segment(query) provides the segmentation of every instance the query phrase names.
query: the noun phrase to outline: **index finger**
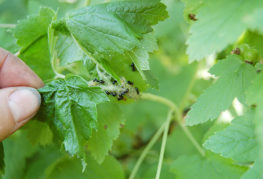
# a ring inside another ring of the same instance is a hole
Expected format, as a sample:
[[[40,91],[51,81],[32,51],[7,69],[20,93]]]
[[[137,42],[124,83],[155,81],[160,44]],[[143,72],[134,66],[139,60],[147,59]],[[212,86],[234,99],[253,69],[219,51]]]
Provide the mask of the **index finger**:
[[[44,83],[24,62],[14,55],[7,51],[1,48],[0,49],[0,88],[12,87],[21,86],[26,86],[35,88],[39,88],[44,86]]]

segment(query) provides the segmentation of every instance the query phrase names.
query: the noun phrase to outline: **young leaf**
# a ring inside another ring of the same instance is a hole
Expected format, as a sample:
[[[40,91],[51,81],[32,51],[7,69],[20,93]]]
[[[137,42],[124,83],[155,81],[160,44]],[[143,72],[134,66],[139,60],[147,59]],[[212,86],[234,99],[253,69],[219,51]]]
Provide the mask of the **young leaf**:
[[[210,74],[211,73],[220,77],[216,82],[216,83],[211,86],[198,98],[196,103],[192,106],[190,111],[188,114],[186,119],[187,125],[194,125],[206,122],[207,121],[216,119],[220,114],[222,112],[227,109],[232,103],[235,97],[240,97],[238,98],[243,99],[245,95],[244,93],[246,88],[248,87],[251,81],[255,75],[255,69],[250,65],[242,62],[238,56],[234,55],[232,56],[228,56],[226,59],[219,62],[210,70]]]
[[[120,130],[120,126],[124,121],[121,111],[118,107],[119,106],[115,105],[109,103],[107,104],[102,104],[98,106],[98,122],[99,126],[97,131],[93,132],[92,137],[89,139],[88,144],[88,148],[92,155],[99,163],[103,162],[106,155],[108,155],[108,151],[112,148],[113,142],[119,136]]]
[[[234,0],[228,1],[229,0],[212,1],[206,0],[203,5],[199,10],[197,14],[197,20],[192,26],[190,30],[191,35],[187,41],[188,46],[187,53],[189,55],[190,61],[200,60],[215,52],[218,52],[222,50],[229,44],[235,42],[242,33],[246,30],[247,26],[244,20],[248,15],[253,13],[254,10],[261,6],[262,8],[263,2],[260,0],[256,0],[252,3],[249,1],[238,0]]]
[[[42,110],[42,115],[48,115],[46,117],[53,128],[55,132],[62,140],[66,151],[72,155],[76,155],[85,159],[86,153],[85,148],[87,141],[90,137],[93,129],[97,129],[97,114],[96,105],[103,102],[108,101],[106,94],[97,87],[89,87],[84,79],[78,76],[68,76],[64,79],[61,79],[53,81],[48,84],[44,87],[39,90],[42,95],[44,99]]]
[[[243,115],[233,120],[230,126],[226,127],[224,130],[217,132],[212,136],[208,138],[203,145],[206,148],[214,152],[222,155],[223,157],[230,158],[239,162],[244,163],[253,162],[257,158],[259,150],[256,139],[255,132],[255,127],[253,121],[254,111],[250,111]]]
[[[51,66],[49,62],[50,61],[48,41],[48,34],[47,36],[48,28],[54,15],[55,15],[54,11],[48,8],[41,8],[38,16],[29,16],[26,20],[20,21],[16,27],[15,32],[15,36],[17,40],[17,44],[21,47],[19,54],[19,57],[27,63],[42,79],[46,80],[52,78],[54,74],[53,74]]]
[[[172,165],[172,171],[176,174],[176,178],[181,179],[191,179],[195,178],[200,179],[221,179],[238,178],[245,172],[245,168],[240,167],[232,164],[231,163],[220,158],[213,157],[207,158],[201,158],[201,157],[197,155],[194,155],[190,156],[182,156],[177,159]]]

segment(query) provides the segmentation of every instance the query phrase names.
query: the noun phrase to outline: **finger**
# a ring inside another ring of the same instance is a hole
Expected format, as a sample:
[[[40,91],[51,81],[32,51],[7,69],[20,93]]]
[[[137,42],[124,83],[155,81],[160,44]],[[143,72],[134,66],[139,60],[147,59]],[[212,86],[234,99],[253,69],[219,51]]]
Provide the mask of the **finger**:
[[[39,88],[43,86],[44,84],[42,80],[21,60],[9,52],[5,50],[0,48],[0,88],[3,88],[15,86],[29,86],[35,88]]]
[[[1,89],[0,92],[0,141],[1,141],[10,135],[15,131],[22,126],[31,118],[35,115],[40,106],[41,99],[39,94],[37,90],[33,88],[25,87],[11,87],[13,88],[9,88]]]

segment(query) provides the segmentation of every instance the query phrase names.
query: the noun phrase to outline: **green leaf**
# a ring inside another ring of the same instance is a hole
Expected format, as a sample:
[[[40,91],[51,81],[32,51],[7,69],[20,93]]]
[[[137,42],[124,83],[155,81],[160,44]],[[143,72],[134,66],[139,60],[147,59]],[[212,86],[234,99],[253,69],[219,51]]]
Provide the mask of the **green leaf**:
[[[247,91],[247,98],[248,104],[253,106],[253,108],[255,108],[255,119],[256,131],[255,129],[256,137],[260,147],[260,151],[261,151],[262,151],[263,147],[263,124],[262,120],[263,112],[263,89],[262,85],[263,77],[263,73],[261,73],[256,76],[256,77]],[[262,163],[263,163],[263,154],[260,152],[259,155],[258,154],[259,159],[258,161]]]
[[[119,81],[121,76],[117,78],[111,66],[116,66],[117,60],[124,59],[122,58],[131,59],[135,64],[137,69],[144,80],[147,81],[143,71],[150,69],[148,60],[149,58],[149,53],[153,52],[157,47],[156,42],[152,34],[146,34],[152,31],[152,27],[151,26],[156,24],[167,17],[167,13],[164,5],[157,0],[151,1],[150,0],[144,1],[138,0],[140,1],[126,1],[106,3],[87,7],[70,13],[66,19],[66,24],[69,31],[73,36],[75,40],[86,55],[94,57],[94,61],[100,64],[101,67]]]
[[[84,79],[78,76],[68,76],[64,79],[61,79],[53,81],[48,84],[44,87],[39,90],[43,96],[44,100],[42,108],[42,114],[40,111],[40,117],[45,116],[46,120],[48,119],[51,126],[55,132],[55,134],[59,136],[63,142],[65,149],[69,154],[78,156],[85,159],[86,153],[86,147],[87,141],[90,137],[93,129],[97,129],[97,112],[96,105],[103,102],[108,101],[106,94],[97,87],[89,87]]]
[[[254,104],[258,104],[262,105],[263,103],[263,95],[262,97],[263,91],[263,87],[262,83],[263,79],[263,73],[261,73],[256,76],[256,77],[253,81],[251,85],[247,91],[247,100],[248,104],[252,105]]]
[[[225,128],[224,130],[217,132],[212,136],[207,139],[203,145],[206,148],[214,152],[222,155],[223,157],[230,158],[238,162],[244,163],[253,162],[257,158],[259,150],[259,146],[257,144],[255,132],[255,127],[253,122],[253,118],[254,112],[250,111],[242,116],[238,117],[232,121],[231,125]]]
[[[247,171],[244,175],[242,175],[241,179],[261,179],[263,178],[262,167],[262,162],[260,161],[256,161],[250,169],[248,170]]]
[[[137,38],[138,35],[133,32],[128,26],[117,17],[113,14],[109,12],[102,6],[96,5],[98,6],[89,6],[85,8],[78,10],[74,11],[67,16],[66,23],[68,28],[70,32],[78,42],[82,46],[88,51],[93,54],[97,53],[102,54],[106,56],[115,54],[116,53],[123,53],[127,51],[131,50],[139,44],[139,40]]]
[[[211,179],[211,178],[216,179],[229,179],[240,178],[240,177],[245,170],[246,169],[232,164],[220,158],[213,157],[207,158],[203,158],[198,155],[193,155],[191,156],[182,156],[177,159],[172,165],[172,170],[176,175],[176,179]]]
[[[130,1],[116,2],[105,4],[106,10],[116,15],[122,19],[131,26],[133,30],[137,33],[147,33],[152,31],[153,30],[151,26],[156,24],[160,21],[165,20],[168,16],[168,14],[165,9],[166,8],[164,4],[160,3],[160,0],[138,0],[134,1]]]
[[[183,2],[185,6],[184,11],[184,15],[185,19],[190,20],[189,18],[189,14],[191,14],[195,15],[203,4],[204,2],[204,0],[182,0],[182,2]]]
[[[248,25],[251,29],[256,30],[257,30],[262,33],[263,33],[263,27],[262,23],[259,22],[262,22],[263,18],[262,16],[263,10],[262,6],[261,8],[260,8],[256,10],[251,14],[246,16],[244,20]]]
[[[85,55],[83,51],[80,48],[74,41],[74,40],[70,35],[66,34],[59,33],[57,39],[56,45],[57,57],[59,61],[59,65],[64,66],[72,63],[78,61],[82,61],[85,59]]]
[[[188,46],[187,53],[189,55],[190,61],[200,60],[215,52],[219,52],[225,48],[228,45],[235,42],[238,38],[246,29],[247,25],[244,21],[248,15],[252,14],[254,10],[261,6],[262,8],[263,2],[260,0],[256,0],[251,3],[250,1],[236,0],[229,1],[227,0],[214,1],[206,0],[203,5],[199,10],[197,14],[197,20],[192,26],[190,30],[191,35],[187,41]]]
[[[49,173],[46,178],[55,179],[61,178],[66,179],[73,179],[71,178],[84,179],[90,178],[93,179],[124,179],[124,173],[120,164],[117,160],[112,157],[108,156],[102,164],[100,165],[94,160],[90,157],[89,156],[87,160],[88,164],[87,168],[85,172],[81,172],[82,169],[80,164],[77,160],[65,158],[65,159],[59,161],[55,166],[51,166]]]
[[[132,51],[129,53],[132,55],[130,55],[133,61],[140,71],[140,73],[144,73],[142,71],[150,70],[150,67],[148,59],[149,59],[149,53],[155,51],[153,50],[157,50],[158,48],[156,40],[153,35],[154,34],[146,34],[140,42],[140,45]],[[144,76],[143,74],[142,76]]]
[[[38,16],[29,16],[26,20],[20,21],[16,27],[15,32],[15,36],[17,40],[17,44],[21,47],[19,57],[27,63],[41,78],[45,80],[49,79],[53,77],[53,73],[49,61],[50,61],[48,41],[48,37],[47,32],[53,16],[55,15],[54,11],[48,8],[41,8]]]
[[[219,76],[219,79],[212,85],[198,98],[196,103],[192,106],[190,111],[188,114],[186,119],[187,125],[194,125],[206,122],[207,121],[216,119],[220,114],[220,113],[229,108],[233,101],[235,97],[239,97],[239,99],[244,100],[245,96],[245,90],[249,85],[251,81],[255,75],[255,69],[251,65],[241,62],[241,60],[238,56],[234,55],[232,56],[228,56],[226,59],[219,62],[210,70],[210,73]]]
[[[119,109],[117,105],[109,104],[111,103],[105,103],[107,104],[102,104],[98,106],[98,130],[94,132],[93,132],[92,136],[88,142],[88,148],[94,158],[100,163],[102,163],[106,155],[108,155],[109,150],[112,148],[113,142],[119,136],[120,132],[120,127],[121,125],[124,121],[121,110]]]

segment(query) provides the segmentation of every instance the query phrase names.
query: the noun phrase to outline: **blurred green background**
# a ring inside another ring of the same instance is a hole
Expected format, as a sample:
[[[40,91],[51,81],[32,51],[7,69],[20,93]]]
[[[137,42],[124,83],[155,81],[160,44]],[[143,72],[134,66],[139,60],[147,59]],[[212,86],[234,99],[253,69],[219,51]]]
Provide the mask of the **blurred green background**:
[[[138,101],[134,103],[126,105],[119,105],[123,114],[123,126],[119,137],[114,143],[113,147],[105,161],[100,166],[91,156],[86,170],[83,174],[81,163],[78,159],[68,157],[65,153],[59,151],[52,144],[46,145],[53,138],[47,125],[43,134],[39,134],[38,129],[39,125],[45,125],[34,122],[27,125],[21,130],[11,137],[4,141],[5,159],[6,170],[3,178],[13,179],[22,178],[70,178],[112,179],[126,178],[131,171],[136,161],[147,143],[163,122],[165,121],[168,110],[165,106],[152,102],[142,101]],[[151,55],[150,63],[152,72],[159,79],[159,90],[149,90],[151,93],[160,95],[172,100],[175,103],[183,110],[187,111],[190,106],[203,91],[211,84],[212,80],[204,79],[200,73],[203,69],[207,69],[207,63],[205,62],[188,64],[188,59],[186,53],[186,41],[188,34],[188,30],[191,23],[184,13],[184,4],[178,0],[163,0],[162,2],[166,4],[169,14],[169,18],[154,27],[159,47],[158,51]],[[103,2],[103,0],[92,0],[88,1],[82,0],[0,0],[0,24],[7,24],[12,28],[0,27],[0,47],[4,48],[16,54],[19,49],[12,34],[13,26],[20,20],[26,18],[28,15],[37,14],[41,6],[51,7],[55,10],[59,9],[59,16],[64,16],[66,12],[85,6],[88,3],[94,4]],[[172,124],[169,133],[161,178],[166,179],[175,177],[170,168],[171,164],[179,157],[185,155],[194,155],[199,153],[191,143],[177,124]],[[157,167],[158,160],[161,141],[159,141],[150,152],[139,171],[137,178],[146,179],[154,178]],[[212,123],[190,128],[190,129],[200,144]],[[47,141],[40,145],[34,144],[35,136],[45,138]],[[32,125],[34,130],[28,130],[27,128],[32,129]]]

